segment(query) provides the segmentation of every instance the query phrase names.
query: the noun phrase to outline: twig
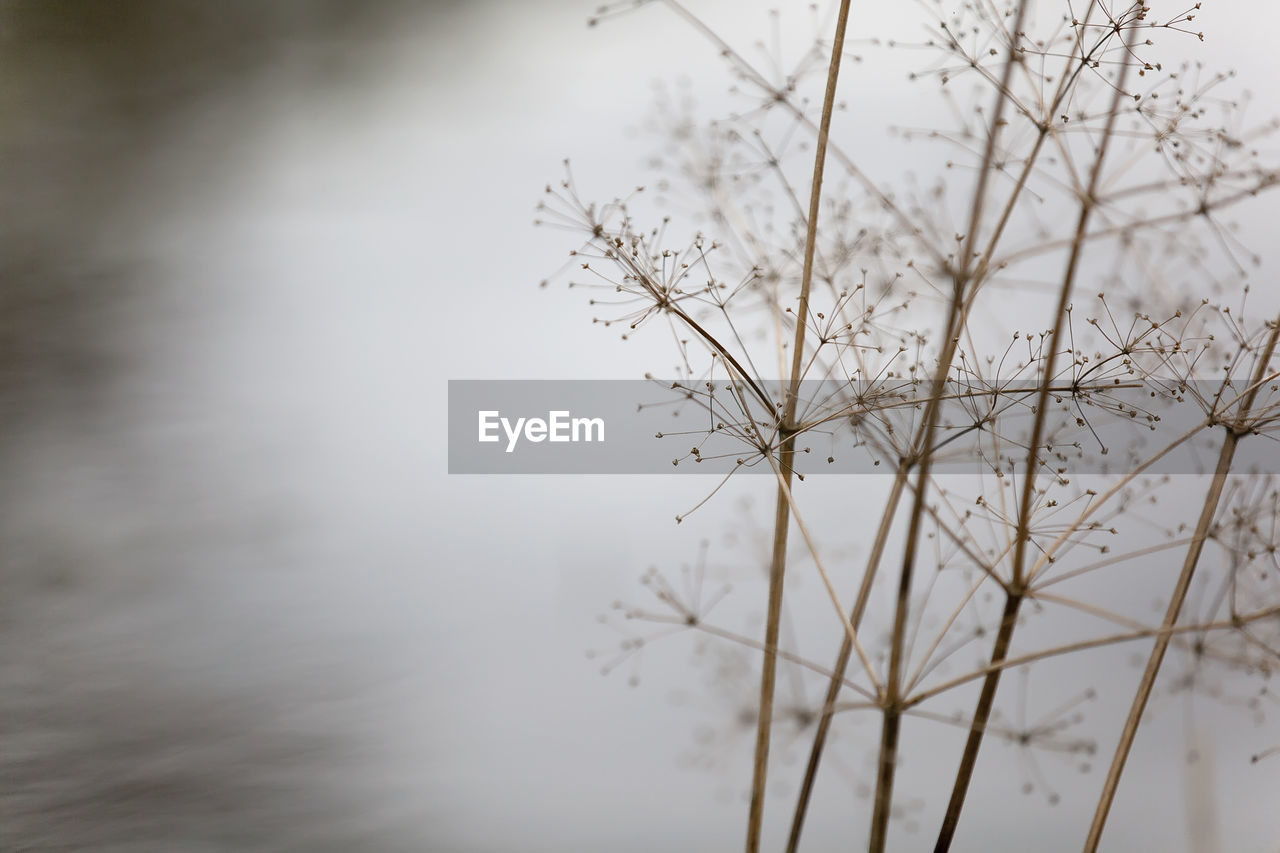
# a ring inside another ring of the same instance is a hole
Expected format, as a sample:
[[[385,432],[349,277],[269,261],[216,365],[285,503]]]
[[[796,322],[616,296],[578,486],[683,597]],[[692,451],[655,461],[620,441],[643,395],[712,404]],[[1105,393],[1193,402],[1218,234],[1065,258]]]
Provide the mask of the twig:
[[[790,377],[780,429],[782,437],[779,479],[769,584],[764,661],[762,671],[756,742],[746,844],[747,853],[759,853],[773,711],[773,698],[776,675],[776,658],[786,564],[787,539],[790,519],[789,486],[792,473],[798,388],[801,377],[809,295],[811,287],[825,159],[844,40],[851,0],[842,0],[838,15],[815,155],[805,245],[805,255]]]
[[[1232,422],[1224,425],[1227,430],[1212,483],[1206,496],[1193,538],[1175,586],[1162,626],[1166,631],[1176,624],[1202,552],[1203,546],[1216,513],[1239,440],[1248,433],[1247,422],[1249,412],[1260,388],[1280,336],[1280,318],[1276,319],[1257,363],[1251,387]],[[1158,634],[1115,751],[1084,845],[1084,853],[1096,853],[1126,761],[1169,644],[1169,633]]]

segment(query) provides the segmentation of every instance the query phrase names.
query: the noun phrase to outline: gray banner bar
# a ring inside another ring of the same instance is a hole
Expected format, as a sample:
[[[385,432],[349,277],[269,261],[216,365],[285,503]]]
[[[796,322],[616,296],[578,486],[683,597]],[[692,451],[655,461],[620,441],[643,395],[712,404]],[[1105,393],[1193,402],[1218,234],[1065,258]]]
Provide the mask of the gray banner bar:
[[[728,381],[616,380],[449,380],[449,473],[456,474],[684,474],[773,473],[761,448],[780,446],[776,412],[780,412],[786,388],[779,381],[732,385]],[[1150,381],[1087,386],[1056,385],[1051,396],[1041,458],[1045,473],[1125,473],[1181,439],[1180,443],[1147,469],[1151,474],[1210,473],[1226,429],[1211,424],[1211,411],[1219,423],[1233,419],[1243,387],[1207,382],[1166,384]],[[799,391],[796,471],[804,475],[892,473],[910,448],[928,403],[928,385],[903,378],[876,382],[804,382]],[[968,382],[947,385],[937,435],[936,473],[1010,472],[1024,467],[1038,389],[1031,382]],[[1255,399],[1251,424],[1258,432],[1240,443],[1235,472],[1280,473],[1280,395],[1268,385]]]

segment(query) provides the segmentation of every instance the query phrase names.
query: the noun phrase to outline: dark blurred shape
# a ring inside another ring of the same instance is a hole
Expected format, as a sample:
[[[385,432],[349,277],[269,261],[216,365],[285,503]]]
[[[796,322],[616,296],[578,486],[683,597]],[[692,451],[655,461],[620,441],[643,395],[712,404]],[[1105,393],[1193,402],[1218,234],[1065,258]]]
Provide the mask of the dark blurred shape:
[[[357,85],[378,58],[378,37],[403,17],[408,2],[347,3],[336,0],[282,0],[270,3],[187,0],[12,0],[0,6],[0,154],[5,182],[0,204],[0,390],[6,427],[38,414],[29,395],[60,405],[76,405],[117,371],[127,345],[114,321],[148,298],[133,282],[137,266],[146,262],[146,220],[139,210],[141,202],[159,195],[179,204],[197,205],[211,162],[188,150],[181,161],[188,171],[180,184],[158,185],[153,161],[179,131],[212,102],[225,103],[226,122],[203,125],[205,152],[216,152],[235,142],[245,105],[266,76],[285,68],[298,80],[292,95],[302,100],[310,91]]]
[[[415,3],[286,0],[7,0],[0,5],[0,421],[0,650],[0,850],[403,850],[367,819],[369,804],[338,726],[300,722],[342,701],[350,686],[321,662],[307,663],[235,624],[236,614],[202,583],[251,584],[288,530],[289,507],[260,508],[237,494],[202,494],[198,482],[185,482],[183,456],[149,455],[151,424],[137,394],[138,368],[159,356],[148,333],[180,315],[182,283],[153,275],[152,231],[168,211],[198,208],[227,165],[216,153],[236,145],[266,83],[282,108],[306,109],[316,94],[376,85],[380,42]]]

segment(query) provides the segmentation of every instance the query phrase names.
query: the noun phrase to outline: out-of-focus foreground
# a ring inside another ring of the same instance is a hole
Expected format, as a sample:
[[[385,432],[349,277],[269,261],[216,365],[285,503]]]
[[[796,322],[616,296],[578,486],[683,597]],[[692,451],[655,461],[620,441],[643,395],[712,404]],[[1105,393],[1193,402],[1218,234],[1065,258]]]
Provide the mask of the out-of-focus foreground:
[[[314,464],[335,431],[324,425],[315,386],[346,381],[331,363],[302,361],[326,350],[289,323],[280,301],[334,284],[305,257],[274,258],[271,210],[239,228],[231,216],[256,181],[280,182],[290,176],[253,174],[274,142],[306,152],[286,135],[317,131],[310,150],[324,151],[323,124],[354,120],[405,4],[130,2],[6,2],[0,8],[0,135],[5,181],[0,237],[0,452],[4,474],[0,614],[0,847],[7,850],[408,849],[382,803],[394,782],[375,775],[377,707],[369,708],[367,684],[391,685],[397,676],[364,634],[344,637],[352,611],[370,604],[346,555],[317,531],[317,502],[359,492],[354,478],[315,495]],[[307,166],[294,177],[294,211],[308,210]],[[267,288],[272,263],[293,277]]]

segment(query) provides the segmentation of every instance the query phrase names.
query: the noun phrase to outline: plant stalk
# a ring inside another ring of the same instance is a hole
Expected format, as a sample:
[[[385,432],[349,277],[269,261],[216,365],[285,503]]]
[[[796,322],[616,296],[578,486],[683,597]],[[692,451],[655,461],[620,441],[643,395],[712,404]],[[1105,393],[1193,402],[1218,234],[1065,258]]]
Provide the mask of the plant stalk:
[[[1122,102],[1127,69],[1126,64],[1120,70],[1097,153],[1081,203],[1075,234],[1057,302],[1047,355],[1041,376],[1031,436],[1029,440],[1015,533],[1011,578],[1006,590],[1005,608],[990,659],[992,668],[984,680],[935,847],[935,853],[947,853],[951,847],[992,710],[1000,679],[1016,626],[1018,613],[1026,592],[1024,564],[1031,535],[1031,517],[1034,510],[1034,496],[1051,387],[1053,383],[1062,334],[1091,216],[1107,153]]]
[[[935,434],[945,384],[959,341],[965,315],[966,293],[972,281],[973,248],[977,243],[998,136],[1009,97],[1008,92],[1017,58],[1017,44],[1030,0],[1020,0],[1009,46],[1009,57],[1004,70],[978,176],[963,253],[958,262],[945,337],[930,401],[922,425],[922,448],[915,462],[918,467],[918,480],[909,521],[899,582],[884,700],[882,731],[868,853],[881,853],[885,850],[897,763],[897,749],[903,709],[902,679],[910,595],[918,542],[922,525],[934,452]]]
[[[1188,550],[1159,634],[1150,655],[1109,769],[1084,846],[1084,853],[1096,853],[1127,759],[1178,619],[1211,526],[1216,514],[1239,440],[1248,430],[1246,425],[1249,412],[1265,377],[1280,334],[1280,318],[1277,318],[1257,363],[1252,383],[1224,440],[1211,486],[1206,496],[1191,545]]]
[[[843,677],[853,652],[853,645],[849,637],[844,637],[828,687],[794,813],[786,850],[790,853],[796,852],[819,764],[833,717],[835,705],[841,689]],[[858,593],[850,615],[851,624],[855,632],[859,627],[869,599],[873,581],[887,543],[897,507],[907,484],[908,468],[900,464],[886,503]]]
[[[787,495],[792,476],[799,386],[803,375],[803,350],[815,254],[822,185],[829,134],[851,0],[842,0],[837,19],[816,148],[805,243],[805,250],[790,376],[781,423],[780,481],[776,501],[774,540],[770,570],[765,643],[746,846],[747,853],[759,853],[763,819],[763,808],[767,779],[777,661],[777,653],[785,575],[787,539],[790,522],[790,510]]]

